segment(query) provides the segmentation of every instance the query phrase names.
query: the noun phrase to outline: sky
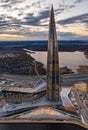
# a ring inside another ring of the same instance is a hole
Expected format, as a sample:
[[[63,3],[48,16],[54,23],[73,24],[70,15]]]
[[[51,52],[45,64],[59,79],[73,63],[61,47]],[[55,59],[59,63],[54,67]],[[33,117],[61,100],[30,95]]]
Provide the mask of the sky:
[[[0,38],[1,42],[3,40],[46,40],[48,39],[49,21],[50,12],[51,4],[53,4],[55,17],[56,23],[56,28],[58,39],[63,40],[88,40],[88,0],[0,0]]]

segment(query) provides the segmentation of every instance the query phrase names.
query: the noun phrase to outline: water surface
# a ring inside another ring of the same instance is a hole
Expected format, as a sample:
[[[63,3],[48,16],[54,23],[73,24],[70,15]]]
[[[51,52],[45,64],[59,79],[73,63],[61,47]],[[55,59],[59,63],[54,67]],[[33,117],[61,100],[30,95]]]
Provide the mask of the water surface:
[[[84,52],[74,51],[76,52],[59,52],[59,61],[60,67],[65,67],[66,66],[71,69],[76,73],[77,73],[77,69],[79,65],[85,65],[83,66],[88,65],[88,59],[85,57]],[[34,53],[30,54],[34,59],[35,57],[35,60],[40,62],[43,63],[45,68],[47,68],[47,52],[37,51],[36,51],[35,55]]]

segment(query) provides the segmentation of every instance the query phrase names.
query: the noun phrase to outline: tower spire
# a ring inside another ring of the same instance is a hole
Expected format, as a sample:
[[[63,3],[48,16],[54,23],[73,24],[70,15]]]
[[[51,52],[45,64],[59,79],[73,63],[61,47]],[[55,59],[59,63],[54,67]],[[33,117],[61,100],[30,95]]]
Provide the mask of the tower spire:
[[[50,25],[55,25],[54,12],[53,5],[52,3],[51,7],[50,20]]]
[[[57,38],[56,31],[55,22],[54,13],[53,4],[51,7],[50,19],[49,26],[48,44],[48,49],[47,64],[47,98],[51,101],[59,101],[60,97],[59,99],[59,66],[58,53],[58,49]]]

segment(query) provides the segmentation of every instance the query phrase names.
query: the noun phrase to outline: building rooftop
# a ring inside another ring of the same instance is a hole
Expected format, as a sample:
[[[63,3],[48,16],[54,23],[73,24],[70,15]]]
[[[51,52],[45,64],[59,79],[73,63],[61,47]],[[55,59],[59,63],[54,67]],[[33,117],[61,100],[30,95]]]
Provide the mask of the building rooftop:
[[[30,93],[35,93],[40,92],[46,90],[47,83],[43,80],[41,79],[37,81],[32,88],[20,87],[21,86],[17,87],[19,86],[9,87],[5,87],[1,90],[4,91],[17,92]]]
[[[33,119],[37,118],[35,119],[39,118],[38,119],[44,118],[53,119],[60,119],[67,118],[65,119],[69,118],[69,114],[68,116],[65,112],[65,114],[60,112],[61,111],[54,109],[56,108],[46,106],[44,107],[45,106],[38,108],[29,112],[23,113],[19,116],[17,117],[22,119],[23,117],[24,119],[27,118],[25,119],[30,118],[28,119],[32,118],[30,119],[35,118]]]

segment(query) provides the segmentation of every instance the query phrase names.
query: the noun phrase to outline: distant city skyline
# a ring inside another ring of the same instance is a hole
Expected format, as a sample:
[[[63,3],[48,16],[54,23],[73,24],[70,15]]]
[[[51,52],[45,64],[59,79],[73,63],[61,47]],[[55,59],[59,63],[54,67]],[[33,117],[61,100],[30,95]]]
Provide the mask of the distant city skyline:
[[[88,0],[54,0],[56,1],[50,0],[31,0],[33,1],[25,0],[1,0],[0,3],[0,40],[46,40],[48,39],[47,34],[48,36],[48,30],[50,10],[51,4],[53,4],[55,12],[54,11],[56,23],[56,28],[59,41],[60,40],[88,40]]]

